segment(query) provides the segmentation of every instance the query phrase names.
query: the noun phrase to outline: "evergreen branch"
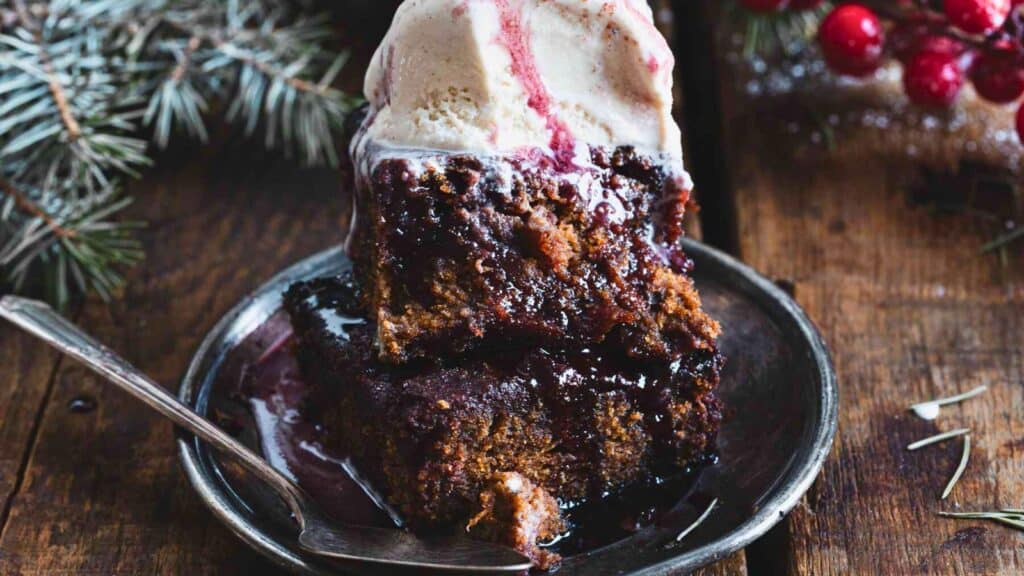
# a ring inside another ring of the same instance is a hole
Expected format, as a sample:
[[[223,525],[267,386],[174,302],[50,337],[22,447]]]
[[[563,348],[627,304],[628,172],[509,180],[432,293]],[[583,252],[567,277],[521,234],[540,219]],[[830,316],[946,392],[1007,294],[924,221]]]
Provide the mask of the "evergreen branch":
[[[65,127],[70,140],[75,142],[81,135],[81,127],[71,110],[64,90],[57,78],[49,55],[45,49],[41,48],[39,52],[39,59],[47,78],[47,82],[50,92],[59,111],[61,119]],[[35,35],[38,44],[43,47],[43,40],[37,31]]]
[[[93,291],[108,298],[123,281],[119,271],[141,259],[142,251],[132,234],[139,224],[116,219],[130,201],[117,195],[123,181],[150,163],[146,141],[136,135],[140,125],[153,128],[153,141],[162,148],[178,130],[204,142],[208,112],[223,109],[228,120],[239,122],[248,135],[262,129],[266,146],[299,153],[307,163],[337,163],[335,138],[346,114],[358,101],[330,86],[345,63],[345,54],[329,57],[323,45],[332,33],[325,20],[294,12],[292,3],[275,0],[38,0],[15,0],[0,9],[0,262],[7,290],[45,283],[55,303],[66,304],[73,291]]]
[[[64,90],[56,75],[51,58],[46,49],[39,25],[32,16],[22,0],[15,0],[15,13],[22,24],[26,29],[30,30],[38,47],[38,58],[44,72],[50,92],[58,109],[68,134],[69,139],[76,140],[81,136],[81,128],[71,110]]]
[[[5,168],[13,167],[15,180],[38,182],[46,189],[63,180],[81,182],[80,193],[88,194],[107,188],[121,174],[136,174],[137,168],[148,164],[143,140],[133,137],[136,101],[118,86],[128,77],[123,65],[116,57],[108,34],[100,28],[90,27],[80,30],[69,27],[69,14],[50,12],[41,24],[34,19],[23,22],[12,34],[0,34],[0,116],[0,160]],[[29,10],[22,5],[21,14]]]
[[[72,285],[80,292],[95,291],[106,299],[123,284],[123,279],[115,268],[133,265],[142,258],[141,246],[131,233],[141,225],[136,222],[115,222],[110,219],[130,204],[130,199],[120,197],[112,191],[94,195],[84,200],[69,202],[54,194],[22,188],[7,180],[0,180],[0,189],[6,201],[3,206],[3,242],[0,246],[0,261],[8,288],[17,291],[22,289],[34,278],[50,278],[47,288],[52,301],[62,307],[67,306],[71,293],[69,289]]]
[[[0,177],[0,191],[9,196],[14,200],[16,206],[22,211],[43,221],[56,237],[60,238],[71,237],[75,237],[75,232],[64,228],[47,212],[31,200],[28,196],[17,189],[10,183]]]
[[[156,143],[165,145],[173,125],[182,127],[191,134],[204,140],[206,131],[202,116],[211,95],[223,95],[227,86],[234,86],[234,95],[227,109],[227,120],[241,123],[246,135],[253,135],[260,126],[265,132],[264,142],[268,148],[281,148],[290,156],[297,148],[306,164],[338,163],[334,138],[348,112],[359,102],[330,86],[347,59],[347,54],[341,53],[328,63],[321,55],[322,49],[316,43],[330,34],[322,19],[314,18],[281,23],[282,16],[274,12],[262,12],[250,6],[242,9],[229,3],[222,14],[207,11],[203,18],[186,19],[174,12],[165,13],[137,33],[160,37],[159,49],[174,54],[177,62],[151,100],[144,121],[154,126]],[[187,80],[194,68],[204,77],[199,84]]]
[[[193,35],[188,40],[185,50],[182,55],[178,64],[172,71],[170,75],[171,82],[180,83],[184,77],[191,64],[193,56],[201,45],[202,39],[198,36]]]

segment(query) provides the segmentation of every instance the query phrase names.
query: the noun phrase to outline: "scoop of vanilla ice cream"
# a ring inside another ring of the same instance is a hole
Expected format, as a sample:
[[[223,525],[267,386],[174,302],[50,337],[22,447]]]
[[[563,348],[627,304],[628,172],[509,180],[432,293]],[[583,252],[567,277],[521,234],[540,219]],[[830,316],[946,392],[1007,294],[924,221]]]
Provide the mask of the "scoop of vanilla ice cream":
[[[654,24],[651,10],[644,0],[407,0],[399,8],[390,29],[374,57],[366,77],[365,92],[372,108],[365,136],[381,144],[415,148],[492,153],[506,152],[524,148],[559,148],[581,143],[600,146],[632,145],[642,150],[661,152],[681,160],[681,133],[672,116],[673,54]]]

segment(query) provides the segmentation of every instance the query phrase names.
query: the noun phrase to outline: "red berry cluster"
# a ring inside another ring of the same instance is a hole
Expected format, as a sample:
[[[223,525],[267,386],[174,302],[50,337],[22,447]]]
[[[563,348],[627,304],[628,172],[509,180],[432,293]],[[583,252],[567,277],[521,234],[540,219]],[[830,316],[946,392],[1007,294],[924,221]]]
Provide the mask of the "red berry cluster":
[[[833,9],[820,24],[818,39],[825,61],[833,71],[843,75],[861,77],[869,75],[878,69],[887,58],[894,58],[902,64],[904,89],[909,99],[917,105],[936,108],[952,106],[968,80],[981,97],[998,105],[1018,102],[1024,94],[1024,0],[863,0],[863,3],[843,2]],[[821,0],[740,0],[743,5],[754,12],[771,12],[814,8],[821,4]],[[1018,135],[1024,143],[1024,104],[1018,108],[1016,120]]]

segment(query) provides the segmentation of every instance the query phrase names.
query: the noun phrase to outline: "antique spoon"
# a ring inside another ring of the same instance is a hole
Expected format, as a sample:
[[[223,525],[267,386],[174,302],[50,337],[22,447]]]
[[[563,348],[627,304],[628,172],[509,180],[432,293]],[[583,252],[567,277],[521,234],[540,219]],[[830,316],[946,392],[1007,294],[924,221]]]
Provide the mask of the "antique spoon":
[[[246,468],[273,488],[287,505],[300,529],[298,541],[302,548],[312,553],[334,559],[395,567],[468,572],[522,572],[530,569],[532,562],[512,550],[500,546],[459,537],[433,541],[421,539],[403,530],[350,526],[333,523],[320,512],[299,487],[268,464],[265,460],[186,406],[155,382],[41,302],[5,295],[0,301],[0,315],[61,351],[76,359],[174,422],[209,443],[218,450],[237,459]]]

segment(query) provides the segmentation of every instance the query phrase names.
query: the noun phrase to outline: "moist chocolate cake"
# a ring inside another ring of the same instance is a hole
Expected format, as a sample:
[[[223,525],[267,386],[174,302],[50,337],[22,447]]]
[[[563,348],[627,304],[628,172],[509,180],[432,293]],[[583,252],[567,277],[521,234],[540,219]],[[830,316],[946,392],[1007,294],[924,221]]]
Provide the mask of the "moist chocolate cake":
[[[463,352],[476,347],[510,342],[565,346],[587,346],[609,341],[632,357],[670,359],[693,350],[711,348],[719,327],[702,312],[691,280],[685,276],[690,264],[677,247],[689,193],[656,161],[628,146],[615,149],[592,148],[587,168],[566,172],[551,163],[528,158],[484,159],[470,155],[385,159],[375,167],[367,185],[360,187],[358,226],[350,251],[366,291],[369,313],[377,325],[381,359],[397,363],[418,357]]]
[[[671,360],[694,349],[711,349],[719,327],[700,311],[684,257],[676,248],[692,185],[682,163],[681,133],[672,116],[672,55],[645,1],[519,0],[409,0],[400,7],[368,70],[364,88],[370,108],[350,148],[358,194],[356,225],[349,246],[366,293],[369,317],[376,323],[380,358],[393,363],[505,344],[581,347],[611,341],[635,358]]]
[[[367,71],[365,90],[369,105],[349,148],[356,198],[355,222],[346,246],[355,266],[351,274],[294,285],[284,299],[296,333],[295,349],[305,376],[317,390],[313,406],[333,443],[353,457],[360,470],[413,529],[447,527],[515,547],[546,568],[558,558],[539,547],[567,529],[560,510],[697,465],[712,450],[722,414],[715,393],[722,361],[715,348],[720,326],[704,313],[689,273],[692,264],[678,246],[692,182],[682,166],[681,134],[672,116],[672,55],[645,1],[526,0],[406,0]]]
[[[397,366],[382,362],[376,355],[374,326],[365,316],[355,283],[349,276],[293,285],[284,298],[296,333],[296,350],[301,364],[318,392],[312,408],[319,413],[329,436],[354,458],[360,470],[412,526],[460,526],[501,541],[521,540],[524,533],[535,535],[524,551],[559,534],[561,525],[557,506],[619,490],[661,474],[670,474],[699,461],[712,447],[721,416],[715,393],[721,360],[713,350],[698,350],[674,362],[640,363],[607,346],[564,351],[535,347],[480,353]],[[518,491],[534,503],[510,503],[509,474],[514,474],[528,486]],[[528,506],[532,514],[512,513],[515,506]]]

